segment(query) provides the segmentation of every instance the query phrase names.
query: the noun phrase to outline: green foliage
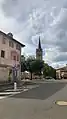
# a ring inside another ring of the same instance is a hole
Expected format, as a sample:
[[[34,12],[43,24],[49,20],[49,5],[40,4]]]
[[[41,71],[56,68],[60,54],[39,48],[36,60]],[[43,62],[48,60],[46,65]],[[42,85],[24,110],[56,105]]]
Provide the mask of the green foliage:
[[[27,67],[26,66],[26,61],[24,55],[22,55],[21,58],[21,72],[22,72],[26,71]]]
[[[31,74],[31,80],[32,78],[32,73],[38,73],[40,75],[44,65],[44,62],[40,60],[38,60],[31,56],[30,55],[27,59],[23,60],[21,60],[21,70],[22,72],[27,71],[29,71]],[[23,57],[22,59],[24,59]]]
[[[31,81],[32,79],[32,74],[34,71],[34,64],[35,58],[30,56],[30,58],[29,56],[26,60],[26,66],[27,72],[28,70],[31,74]]]
[[[44,77],[49,76],[55,78],[56,78],[56,70],[52,67],[45,63],[44,66],[43,72],[44,76]]]
[[[56,71],[53,67],[49,66],[46,62],[45,64],[44,61],[35,59],[35,57],[31,56],[30,55],[27,59],[23,56],[21,56],[21,70],[22,72],[27,71],[29,71],[31,74],[31,80],[32,78],[32,73],[34,73],[38,75],[41,75],[42,70],[43,72],[44,77],[49,76],[55,78],[56,78]]]
[[[27,71],[32,72],[33,72],[33,63],[35,60],[35,58],[30,56],[30,58],[29,56],[26,60],[26,63]]]
[[[34,74],[35,73],[41,74],[41,72],[44,66],[44,62],[40,60],[35,60],[33,63]]]

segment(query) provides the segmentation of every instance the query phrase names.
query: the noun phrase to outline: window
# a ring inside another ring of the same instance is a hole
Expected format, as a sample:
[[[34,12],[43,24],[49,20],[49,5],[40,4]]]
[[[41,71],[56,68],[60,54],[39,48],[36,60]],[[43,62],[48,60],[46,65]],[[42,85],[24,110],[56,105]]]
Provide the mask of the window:
[[[19,61],[19,55],[17,55],[17,61]]]
[[[16,60],[16,56],[13,56],[13,60],[17,61]]]
[[[5,51],[1,50],[1,57],[4,58],[5,56]]]
[[[13,48],[14,47],[14,43],[11,41],[9,41],[9,46]]]
[[[7,37],[3,36],[2,43],[5,44],[6,44],[6,38]]]
[[[20,50],[20,45],[18,44],[16,44],[16,49],[19,50]]]

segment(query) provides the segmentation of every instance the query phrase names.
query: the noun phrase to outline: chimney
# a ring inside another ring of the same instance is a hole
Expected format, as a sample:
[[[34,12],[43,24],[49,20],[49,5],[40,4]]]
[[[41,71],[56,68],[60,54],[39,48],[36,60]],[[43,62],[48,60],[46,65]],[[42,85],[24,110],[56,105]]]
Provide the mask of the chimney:
[[[7,35],[12,38],[13,38],[13,35],[10,31]]]

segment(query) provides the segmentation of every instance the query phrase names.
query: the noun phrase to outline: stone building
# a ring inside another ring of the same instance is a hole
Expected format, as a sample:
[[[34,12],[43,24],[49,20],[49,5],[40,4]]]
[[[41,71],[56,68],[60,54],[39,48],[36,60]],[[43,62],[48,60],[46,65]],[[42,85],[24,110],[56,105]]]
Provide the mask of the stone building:
[[[13,35],[14,34],[10,33],[7,34],[1,31],[0,32],[0,80],[4,80],[8,79],[8,75],[10,71],[10,69],[11,71],[14,66],[18,69],[18,77],[20,77],[21,63],[20,65],[21,55],[21,47],[22,47],[26,46],[15,39],[14,40]]]

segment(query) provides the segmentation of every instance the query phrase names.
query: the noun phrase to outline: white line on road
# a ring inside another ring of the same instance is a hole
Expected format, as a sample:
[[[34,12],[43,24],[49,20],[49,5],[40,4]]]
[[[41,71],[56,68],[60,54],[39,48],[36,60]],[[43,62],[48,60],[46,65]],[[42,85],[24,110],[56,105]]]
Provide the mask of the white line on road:
[[[1,94],[0,99],[0,100],[2,99],[9,98],[7,97],[12,96],[16,94],[19,94],[21,92],[0,92],[0,96]],[[5,96],[3,96],[4,94]],[[6,96],[6,95],[7,95],[8,96]]]
[[[19,92],[0,92],[0,95],[5,95],[16,94],[21,93]]]
[[[7,98],[7,96],[0,96],[0,100],[1,99]]]
[[[23,92],[26,91],[30,90],[28,89],[24,89]]]
[[[26,88],[21,91],[20,90],[18,91],[14,91],[14,93],[12,89],[12,91],[8,90],[5,90],[8,92],[0,92],[0,96],[1,94],[0,99],[2,99],[6,98],[16,95],[14,94],[18,94],[29,90],[40,86],[38,85],[36,86],[31,86]],[[4,97],[4,95],[5,95],[5,96]]]

